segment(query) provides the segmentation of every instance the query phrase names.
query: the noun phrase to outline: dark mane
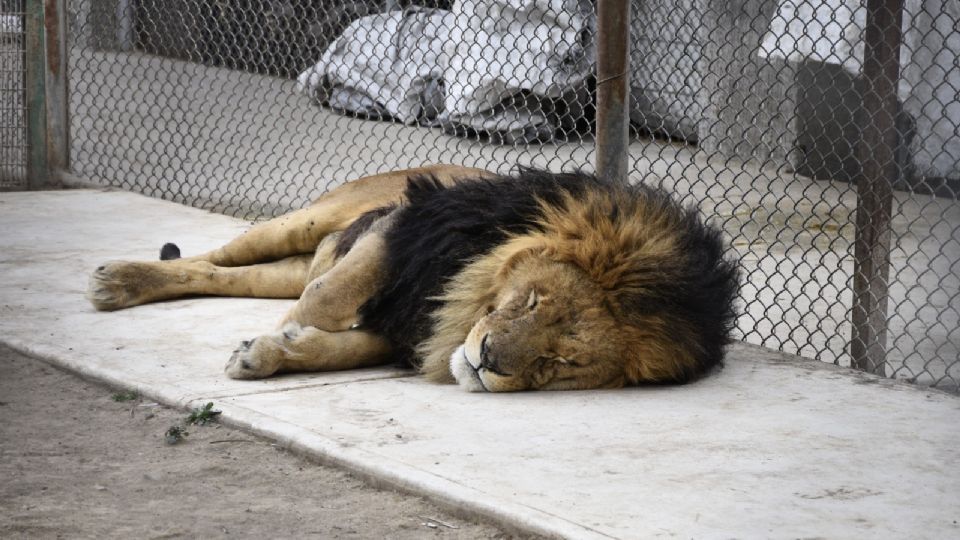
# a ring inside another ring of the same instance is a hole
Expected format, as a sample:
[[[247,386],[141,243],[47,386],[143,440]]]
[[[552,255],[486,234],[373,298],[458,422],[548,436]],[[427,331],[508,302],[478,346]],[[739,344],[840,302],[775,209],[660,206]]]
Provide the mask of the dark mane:
[[[563,205],[565,193],[580,201],[589,192],[606,194],[608,200],[620,202],[598,214],[588,214],[587,222],[568,232],[577,235],[590,229],[590,223],[606,220],[641,232],[656,225],[637,222],[645,215],[666,215],[679,254],[666,260],[640,259],[633,268],[634,273],[655,276],[621,296],[620,314],[626,324],[636,321],[642,327],[644,318],[652,315],[673,323],[663,329],[672,341],[691,351],[694,360],[674,382],[693,380],[720,363],[735,322],[734,302],[739,286],[739,271],[736,264],[725,258],[725,246],[720,229],[705,224],[696,208],[684,208],[663,191],[643,185],[627,186],[611,183],[585,173],[554,174],[532,169],[519,169],[516,174],[488,180],[466,180],[447,188],[431,176],[410,179],[405,195],[410,203],[396,211],[396,220],[387,233],[387,267],[386,286],[360,308],[360,323],[390,340],[400,361],[416,366],[415,347],[430,336],[432,329],[431,313],[439,307],[438,297],[447,282],[469,262],[503,243],[509,234],[521,234],[535,229],[544,212],[541,202],[551,209]],[[615,250],[615,245],[599,238],[596,244]],[[624,256],[633,248],[624,247]]]
[[[440,294],[445,283],[462,269],[469,260],[486,253],[504,241],[508,233],[520,233],[531,228],[541,215],[538,199],[555,204],[564,193],[580,194],[587,189],[603,189],[608,184],[591,175],[580,173],[554,174],[534,169],[520,168],[516,174],[497,178],[464,180],[448,188],[430,176],[410,178],[405,194],[408,204],[399,210],[394,224],[387,234],[387,285],[360,308],[360,318],[363,325],[388,338],[401,362],[415,365],[413,348],[428,336],[431,328],[430,314],[438,305],[432,298]]]

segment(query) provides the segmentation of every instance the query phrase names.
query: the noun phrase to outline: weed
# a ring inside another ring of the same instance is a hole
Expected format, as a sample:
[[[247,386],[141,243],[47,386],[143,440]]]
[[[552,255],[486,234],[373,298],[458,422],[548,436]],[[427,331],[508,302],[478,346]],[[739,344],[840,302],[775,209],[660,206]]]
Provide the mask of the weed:
[[[213,402],[208,402],[201,408],[194,408],[184,423],[188,424],[203,425],[215,421],[217,416],[222,412],[218,410],[213,410]]]
[[[115,393],[111,395],[111,399],[116,402],[123,402],[137,400],[140,396],[138,391],[134,390],[130,390],[128,391],[123,391]]]
[[[171,426],[165,433],[165,441],[168,445],[172,445],[176,444],[180,442],[190,434],[183,427],[179,426]]]
[[[173,445],[182,441],[189,434],[186,430],[186,426],[191,425],[204,425],[216,421],[216,417],[222,412],[213,408],[213,402],[208,402],[202,407],[193,409],[187,417],[182,421],[182,425],[176,425],[169,428],[165,433],[165,440],[167,444]]]

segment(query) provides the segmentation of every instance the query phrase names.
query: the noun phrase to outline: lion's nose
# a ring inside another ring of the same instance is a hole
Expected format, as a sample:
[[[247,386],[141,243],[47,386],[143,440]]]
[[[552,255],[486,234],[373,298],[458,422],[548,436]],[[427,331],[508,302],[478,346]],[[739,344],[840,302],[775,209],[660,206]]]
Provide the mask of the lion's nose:
[[[504,376],[509,375],[501,370],[495,358],[490,353],[490,344],[489,333],[483,336],[480,345],[480,355],[481,367],[493,373]]]
[[[491,365],[489,354],[489,332],[482,337],[480,345],[480,354],[481,366],[489,369]]]

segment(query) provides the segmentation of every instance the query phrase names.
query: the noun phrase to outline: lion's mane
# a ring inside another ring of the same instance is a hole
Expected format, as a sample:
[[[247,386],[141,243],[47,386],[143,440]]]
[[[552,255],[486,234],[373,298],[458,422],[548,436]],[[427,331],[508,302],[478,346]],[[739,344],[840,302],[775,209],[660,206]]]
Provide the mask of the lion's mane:
[[[396,219],[387,234],[387,285],[360,308],[361,324],[389,338],[402,362],[422,368],[432,380],[449,380],[445,361],[463,339],[491,293],[492,275],[513,251],[534,249],[544,257],[578,266],[613,299],[608,308],[622,323],[647,329],[652,344],[637,344],[641,348],[674,344],[683,365],[671,369],[677,383],[695,378],[722,362],[723,346],[729,341],[735,315],[734,305],[739,281],[737,266],[725,258],[721,231],[704,223],[696,209],[682,207],[664,191],[641,185],[625,186],[584,173],[556,174],[522,167],[514,174],[494,179],[465,180],[446,188],[430,177],[412,178],[404,195],[408,202],[395,213]]]

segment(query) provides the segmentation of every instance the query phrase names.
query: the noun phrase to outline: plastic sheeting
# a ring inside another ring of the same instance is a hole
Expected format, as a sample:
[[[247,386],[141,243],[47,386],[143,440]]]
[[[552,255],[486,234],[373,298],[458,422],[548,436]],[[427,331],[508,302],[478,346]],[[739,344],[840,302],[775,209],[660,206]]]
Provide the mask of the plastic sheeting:
[[[593,71],[595,56],[593,41],[595,22],[592,2],[582,0],[466,0],[456,3],[451,11],[415,7],[357,19],[328,47],[319,62],[299,75],[298,88],[334,109],[375,118],[389,117],[408,124],[438,125],[459,134],[465,129],[487,134],[507,144],[551,140],[560,126],[557,118],[543,104],[543,99],[577,100]],[[575,109],[583,104],[567,103],[567,108]]]

